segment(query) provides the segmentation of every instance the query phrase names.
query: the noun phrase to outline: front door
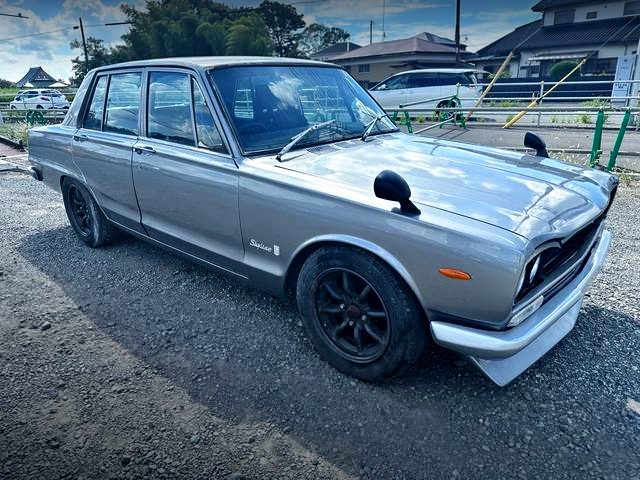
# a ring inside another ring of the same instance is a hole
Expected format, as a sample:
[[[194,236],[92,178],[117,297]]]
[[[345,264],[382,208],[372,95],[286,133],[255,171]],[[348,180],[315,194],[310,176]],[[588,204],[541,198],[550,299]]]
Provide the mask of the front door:
[[[241,235],[238,208],[238,170],[221,137],[210,108],[195,77],[186,71],[161,69],[148,72],[145,132],[133,149],[133,178],[144,227],[152,238],[194,255],[228,271],[236,272],[244,252]]]

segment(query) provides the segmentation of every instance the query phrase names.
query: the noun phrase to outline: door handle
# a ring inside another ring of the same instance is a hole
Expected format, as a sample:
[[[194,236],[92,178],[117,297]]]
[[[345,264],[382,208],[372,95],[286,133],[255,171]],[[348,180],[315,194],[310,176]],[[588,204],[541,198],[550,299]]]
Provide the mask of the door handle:
[[[72,138],[73,138],[73,140],[77,142],[86,141],[88,138],[88,136],[84,134],[74,134]]]
[[[152,154],[156,153],[155,149],[153,147],[149,146],[133,146],[133,151],[138,154]]]

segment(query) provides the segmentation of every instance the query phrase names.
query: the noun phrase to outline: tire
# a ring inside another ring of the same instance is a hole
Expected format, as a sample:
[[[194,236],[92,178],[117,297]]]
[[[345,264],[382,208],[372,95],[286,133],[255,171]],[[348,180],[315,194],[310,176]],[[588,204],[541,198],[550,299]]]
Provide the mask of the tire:
[[[297,281],[297,304],[307,333],[316,350],[332,365],[343,373],[365,381],[373,382],[383,380],[402,373],[417,360],[423,351],[428,337],[427,324],[424,312],[403,280],[386,264],[377,258],[359,249],[339,246],[321,248],[312,254],[303,265]]]
[[[113,238],[115,232],[115,228],[106,218],[89,192],[82,184],[75,180],[65,179],[62,185],[63,200],[66,212],[72,227],[78,237],[84,242],[91,247],[99,247],[109,243]]]
[[[450,105],[449,100],[445,102],[440,102],[437,106],[438,110],[436,110],[436,114],[439,121],[449,120],[453,118],[455,114],[451,111],[447,110],[443,111],[439,109],[454,108],[458,106],[454,100]]]

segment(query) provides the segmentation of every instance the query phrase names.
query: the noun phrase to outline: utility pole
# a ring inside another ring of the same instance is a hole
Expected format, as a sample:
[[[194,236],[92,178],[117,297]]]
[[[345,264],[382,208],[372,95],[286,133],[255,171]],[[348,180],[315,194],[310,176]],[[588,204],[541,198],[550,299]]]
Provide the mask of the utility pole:
[[[372,34],[373,24],[373,20],[370,20],[370,30],[369,28],[370,32],[369,31],[370,35],[370,43],[369,43],[371,46],[372,42]]]
[[[457,67],[460,62],[460,0],[456,0],[456,9],[455,32],[455,66]]]
[[[89,64],[88,59],[87,47],[84,32],[82,20],[82,18],[79,18],[79,26],[81,33],[82,40],[84,53],[85,57],[85,62],[88,69]]]

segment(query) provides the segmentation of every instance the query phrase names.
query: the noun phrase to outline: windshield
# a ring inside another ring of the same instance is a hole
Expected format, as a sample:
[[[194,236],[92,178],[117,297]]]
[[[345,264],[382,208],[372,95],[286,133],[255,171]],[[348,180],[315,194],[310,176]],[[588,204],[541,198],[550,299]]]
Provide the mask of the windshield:
[[[234,67],[212,70],[211,75],[214,86],[219,93],[243,151],[247,154],[281,150],[295,136],[312,126],[333,120],[331,128],[320,128],[305,136],[296,144],[295,148],[360,137],[372,120],[384,113],[362,88],[345,72],[338,68],[303,66],[284,66],[259,65]],[[373,128],[371,134],[393,131],[397,129],[391,120],[383,117]]]

